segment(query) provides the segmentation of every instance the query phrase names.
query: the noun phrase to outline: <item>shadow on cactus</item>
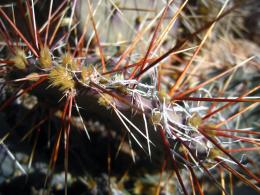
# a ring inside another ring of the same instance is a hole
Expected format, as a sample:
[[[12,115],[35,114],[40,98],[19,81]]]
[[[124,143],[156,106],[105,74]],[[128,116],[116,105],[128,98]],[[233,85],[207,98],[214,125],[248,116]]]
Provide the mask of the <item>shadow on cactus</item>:
[[[218,1],[207,2],[172,1],[100,1],[62,0],[54,1],[18,0],[0,4],[0,37],[1,41],[0,60],[1,90],[0,118],[1,122],[0,157],[3,163],[0,178],[0,190],[4,193],[46,194],[73,193],[102,194],[205,194],[213,193],[234,194],[241,183],[259,193],[259,121],[258,117],[259,105],[259,73],[260,67],[259,46],[243,37],[244,32],[241,23],[248,14],[244,8],[250,9],[254,2]]]

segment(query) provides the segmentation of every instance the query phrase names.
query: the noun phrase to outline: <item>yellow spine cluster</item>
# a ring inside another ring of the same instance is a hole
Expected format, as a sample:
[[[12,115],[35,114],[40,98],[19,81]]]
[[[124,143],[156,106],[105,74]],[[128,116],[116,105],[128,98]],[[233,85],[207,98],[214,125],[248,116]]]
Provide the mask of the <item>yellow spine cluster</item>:
[[[188,123],[192,126],[196,128],[198,128],[202,123],[202,119],[198,113],[194,113],[188,120]]]
[[[62,65],[71,69],[72,70],[77,70],[78,68],[76,61],[74,60],[72,55],[69,53],[64,54],[61,58],[62,60]]]
[[[49,75],[49,79],[51,83],[51,86],[58,87],[60,91],[65,91],[73,89],[75,86],[75,82],[71,73],[65,67],[61,66],[58,66],[56,67],[50,71]]]
[[[26,58],[25,52],[21,49],[17,48],[15,52],[15,56],[12,57],[11,60],[12,61],[14,62],[14,66],[17,68],[22,70],[25,69],[28,64],[28,62]]]
[[[91,65],[87,67],[85,66],[83,66],[81,70],[81,75],[83,82],[85,82],[89,80],[89,78],[93,72],[94,70],[93,66]]]
[[[45,46],[45,47],[42,48],[40,52],[40,59],[39,57],[40,66],[45,69],[48,68],[50,68],[52,65],[52,60],[49,48]]]
[[[113,100],[113,97],[108,94],[103,94],[103,95],[99,97],[98,101],[99,105],[106,107],[108,109],[109,109],[111,105],[110,105]]]

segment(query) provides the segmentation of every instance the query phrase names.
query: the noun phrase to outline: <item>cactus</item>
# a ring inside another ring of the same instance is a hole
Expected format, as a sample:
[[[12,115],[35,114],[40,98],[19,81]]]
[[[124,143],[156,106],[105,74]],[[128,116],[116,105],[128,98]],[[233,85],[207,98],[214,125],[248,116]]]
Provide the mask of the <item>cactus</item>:
[[[5,126],[0,135],[1,152],[11,158],[21,179],[29,178],[29,187],[32,194],[42,193],[52,194],[63,190],[65,194],[73,193],[73,188],[78,182],[83,189],[91,194],[107,193],[112,194],[198,194],[211,193],[210,185],[213,191],[225,194],[234,194],[234,184],[238,181],[259,192],[259,172],[257,159],[259,155],[259,121],[256,121],[259,108],[258,84],[255,80],[259,71],[259,46],[244,39],[242,23],[230,24],[237,18],[243,20],[244,16],[237,16],[235,12],[243,10],[255,2],[217,1],[206,2],[172,1],[155,1],[75,0],[39,1],[19,0],[0,4],[0,33],[1,45],[0,58],[1,98],[0,111],[3,116]],[[29,147],[30,152],[21,150],[19,157],[19,149],[22,145]],[[38,176],[36,171],[40,172],[37,186],[31,179]],[[4,181],[0,188],[6,192],[8,183]],[[16,177],[10,177],[11,182]],[[43,165],[39,169],[40,161]]]

